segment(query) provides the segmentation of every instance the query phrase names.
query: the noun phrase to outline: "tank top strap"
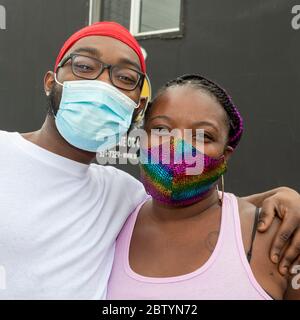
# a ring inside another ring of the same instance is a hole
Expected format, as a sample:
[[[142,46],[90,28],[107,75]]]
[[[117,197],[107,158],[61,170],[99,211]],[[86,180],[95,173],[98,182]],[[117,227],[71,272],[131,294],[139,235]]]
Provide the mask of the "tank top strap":
[[[223,240],[227,243],[230,241],[236,243],[237,241],[236,233],[237,233],[239,226],[236,222],[237,218],[239,219],[239,211],[237,199],[235,195],[231,193],[224,193],[224,196],[222,208],[222,215],[223,219],[221,220],[225,223],[220,227],[223,229],[224,236]]]

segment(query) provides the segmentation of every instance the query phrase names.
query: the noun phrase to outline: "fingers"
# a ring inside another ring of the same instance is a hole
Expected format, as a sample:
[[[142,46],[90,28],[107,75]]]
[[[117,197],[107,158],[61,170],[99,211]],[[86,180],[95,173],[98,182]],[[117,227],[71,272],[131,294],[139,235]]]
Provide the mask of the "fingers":
[[[274,199],[272,201],[272,197],[265,200],[264,201],[261,209],[260,214],[258,225],[258,231],[263,232],[265,232],[271,225],[276,214],[276,203]]]
[[[294,223],[294,219],[289,218],[291,219],[285,218],[287,219],[284,219],[279,228],[277,232],[273,241],[270,253],[270,257],[271,259],[274,263],[278,263],[280,259],[281,255],[287,259],[291,260],[291,262],[294,261],[297,255],[295,252],[297,251],[295,244],[296,244],[294,236],[292,243],[289,247],[290,250],[283,253],[283,250],[287,245],[290,240],[290,239],[296,228],[297,224]],[[283,269],[283,264],[281,264],[281,265]],[[285,254],[288,253],[288,255]],[[291,258],[294,257],[294,259]]]
[[[292,240],[291,242],[283,254],[279,265],[279,271],[282,275],[286,275],[292,266],[293,264],[298,263],[298,259],[300,254],[300,230],[298,230],[294,235]]]

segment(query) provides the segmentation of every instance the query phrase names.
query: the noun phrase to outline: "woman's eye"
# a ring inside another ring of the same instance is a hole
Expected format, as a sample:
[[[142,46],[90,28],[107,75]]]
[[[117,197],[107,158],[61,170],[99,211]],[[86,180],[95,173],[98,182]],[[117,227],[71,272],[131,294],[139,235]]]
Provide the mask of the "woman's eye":
[[[213,140],[211,135],[205,133],[203,134],[199,134],[194,136],[194,139],[198,142],[209,142]]]
[[[212,141],[213,140],[211,136],[207,134],[204,134],[204,141]]]

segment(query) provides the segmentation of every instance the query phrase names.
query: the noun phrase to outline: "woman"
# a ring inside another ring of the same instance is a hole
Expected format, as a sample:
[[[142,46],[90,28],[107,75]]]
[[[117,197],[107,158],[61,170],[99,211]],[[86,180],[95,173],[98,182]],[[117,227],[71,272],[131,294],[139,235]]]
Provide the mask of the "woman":
[[[256,227],[260,210],[231,194],[217,191],[216,184],[226,171],[228,160],[241,138],[243,127],[241,116],[230,98],[223,89],[211,81],[198,75],[186,75],[170,82],[160,91],[145,115],[144,127],[149,137],[154,130],[158,137],[153,144],[153,137],[148,149],[144,142],[141,151],[141,175],[145,188],[151,196],[129,217],[117,241],[114,265],[108,288],[107,299],[300,299],[300,290],[292,289],[290,275],[282,276],[269,258],[269,250],[273,237],[277,230],[278,222],[273,224],[269,231],[263,234],[256,234]],[[193,134],[188,141],[184,139],[171,138],[169,164],[165,146],[172,130],[177,128],[181,132],[188,128],[192,130]],[[193,167],[187,158],[203,159],[203,169],[197,174],[187,174],[187,170]],[[204,155],[198,148],[196,129],[204,129]],[[177,155],[183,156],[183,161],[177,161]],[[150,163],[155,157],[156,163]]]

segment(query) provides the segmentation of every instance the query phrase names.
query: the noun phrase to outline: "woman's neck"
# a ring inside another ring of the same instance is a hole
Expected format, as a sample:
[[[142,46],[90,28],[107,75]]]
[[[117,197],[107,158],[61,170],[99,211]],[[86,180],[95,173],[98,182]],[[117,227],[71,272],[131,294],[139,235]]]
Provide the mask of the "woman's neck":
[[[152,212],[154,218],[161,221],[174,221],[183,219],[192,218],[200,214],[213,207],[220,207],[220,201],[219,196],[217,190],[213,189],[203,200],[199,201],[194,204],[188,206],[182,207],[176,207],[168,205],[165,205],[153,199],[152,204],[151,212]]]

